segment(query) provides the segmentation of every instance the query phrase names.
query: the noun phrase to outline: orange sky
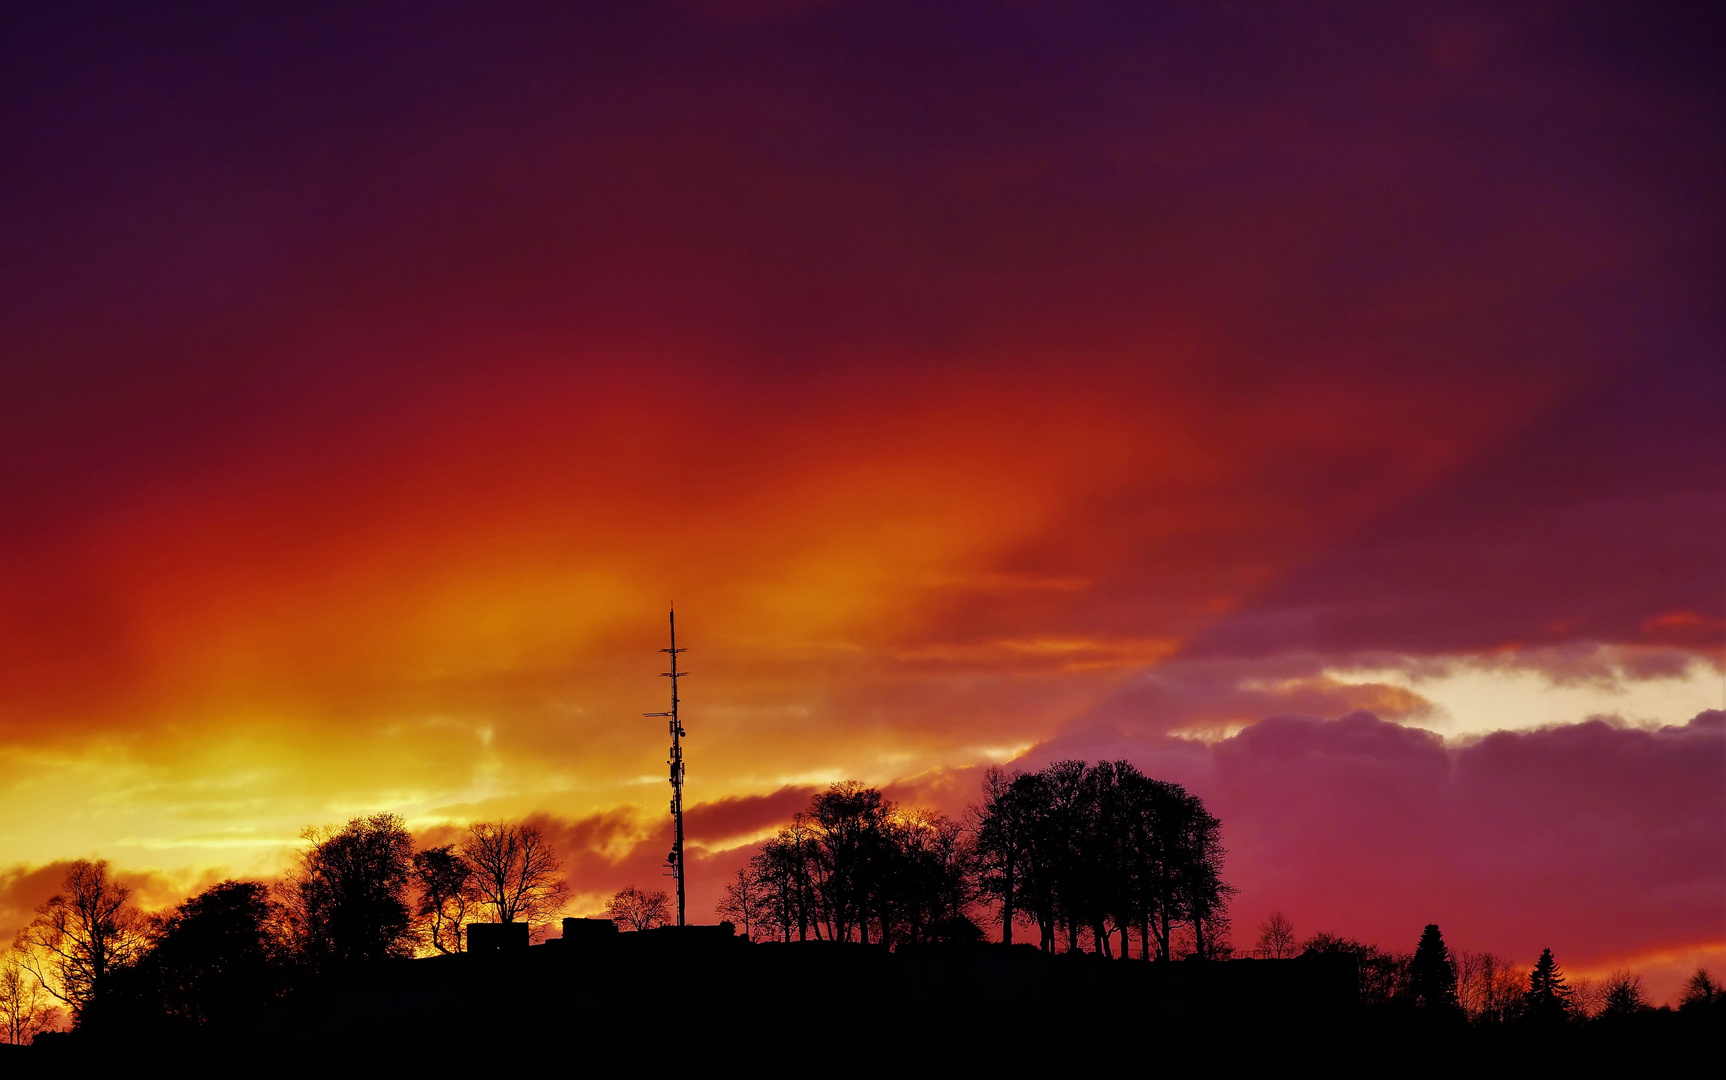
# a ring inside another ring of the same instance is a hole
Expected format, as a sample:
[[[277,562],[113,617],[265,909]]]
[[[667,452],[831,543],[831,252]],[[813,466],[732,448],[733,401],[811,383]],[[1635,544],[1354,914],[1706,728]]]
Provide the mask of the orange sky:
[[[59,858],[110,857],[163,903],[215,876],[274,874],[303,826],[394,809],[430,838],[487,816],[541,814],[563,831],[583,904],[654,868],[664,802],[661,657],[666,607],[675,600],[686,658],[692,836],[717,876],[819,785],[853,776],[961,811],[981,765],[1063,752],[1175,762],[1275,714],[1339,717],[1359,707],[1462,748],[1495,726],[1467,713],[1523,676],[1565,697],[1566,724],[1600,713],[1673,730],[1721,701],[1720,434],[1703,403],[1719,398],[1720,94],[1680,27],[1556,26],[1536,13],[1351,11],[1330,31],[1293,12],[878,13],[844,4],[712,21],[705,8],[541,10],[388,19],[360,12],[213,14],[190,33],[117,16],[97,34],[42,12],[17,15],[0,91],[25,170],[4,179],[7,428],[0,435],[0,922],[20,922]],[[1693,780],[1671,886],[1691,898],[1631,941],[1565,923],[1577,962],[1720,948],[1725,894],[1717,779]],[[1323,852],[1245,846],[1239,922],[1304,903],[1332,929],[1390,935],[1439,915],[1310,891]],[[1518,915],[1470,920],[1473,942],[1529,957],[1545,944]],[[1683,777],[1717,744],[1673,741]],[[1638,901],[1626,891],[1587,900],[1602,920]],[[1626,821],[1655,788],[1623,793]],[[1374,861],[1370,829],[1349,859]]]

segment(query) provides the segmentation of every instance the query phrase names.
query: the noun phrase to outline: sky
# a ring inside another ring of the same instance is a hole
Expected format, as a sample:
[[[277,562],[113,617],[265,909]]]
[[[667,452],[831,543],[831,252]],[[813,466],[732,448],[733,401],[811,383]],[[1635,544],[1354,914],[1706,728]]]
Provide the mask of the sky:
[[[557,838],[582,915],[623,884],[657,885],[667,840],[663,666],[667,610],[675,603],[684,656],[692,919],[709,919],[723,879],[822,785],[852,777],[959,817],[988,767],[1119,757],[1198,792],[1223,821],[1238,945],[1269,915],[1407,950],[1431,921],[1458,947],[1530,961],[1548,946],[1573,974],[1634,967],[1665,1000],[1698,962],[1726,969],[1726,266],[1726,18],[1709,6],[1503,4],[748,4],[8,5],[0,9],[0,884],[0,936],[26,922],[69,858],[105,858],[157,907],[224,877],[279,873],[304,827],[393,810],[431,844],[478,820],[531,818]]]

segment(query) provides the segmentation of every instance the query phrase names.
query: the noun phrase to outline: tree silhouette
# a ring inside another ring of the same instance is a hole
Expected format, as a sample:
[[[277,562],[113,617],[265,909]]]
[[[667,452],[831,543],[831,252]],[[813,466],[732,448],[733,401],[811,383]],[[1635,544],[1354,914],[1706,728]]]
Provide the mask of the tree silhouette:
[[[286,924],[301,957],[313,969],[412,954],[415,943],[408,891],[412,877],[414,848],[401,816],[382,813],[350,820],[343,828],[308,829],[301,835],[310,843],[282,884],[280,894]]]
[[[279,913],[264,884],[229,880],[223,882],[190,899],[158,920],[150,947],[120,977],[123,997],[134,1015],[186,1026],[200,1026],[227,1020],[255,1011],[275,999],[283,988],[284,947],[279,934]]]
[[[975,839],[977,879],[976,887],[980,897],[998,901],[1003,943],[1012,945],[1015,925],[1019,915],[1016,902],[1021,870],[1029,854],[1031,817],[1022,789],[1014,785],[1019,774],[1006,774],[997,767],[990,767],[984,775],[982,804],[971,808],[971,825]]]
[[[1501,1023],[1513,1019],[1519,1013],[1528,976],[1510,961],[1489,952],[1470,952],[1459,950],[1456,956],[1458,972],[1458,999],[1468,1019],[1475,1022]]]
[[[472,883],[482,907],[489,907],[498,923],[530,922],[551,917],[562,907],[567,894],[567,883],[557,872],[561,866],[550,843],[538,828],[528,824],[482,823],[471,824],[461,855],[472,868]]]
[[[451,844],[418,851],[413,858],[413,879],[416,891],[415,915],[424,928],[427,941],[440,953],[449,954],[464,950],[463,928],[471,911],[479,905],[481,899],[472,866]]]
[[[1124,959],[1129,953],[1129,929],[1137,923],[1135,898],[1137,825],[1142,777],[1129,762],[1099,762],[1085,773],[1086,826],[1081,837],[1081,856],[1078,863],[1083,875],[1076,884],[1082,899],[1078,902],[1090,931],[1093,950],[1100,954],[1112,957],[1111,937],[1118,933],[1120,954]]]
[[[1600,1015],[1606,1019],[1618,1019],[1646,1011],[1650,1008],[1643,989],[1641,977],[1626,971],[1615,971],[1608,976],[1604,988],[1603,1004]]]
[[[1227,903],[1234,890],[1223,881],[1220,824],[1195,797],[1177,785],[1145,777],[1128,762],[1061,761],[1035,773],[986,777],[984,803],[974,814],[983,895],[997,902],[1005,940],[1009,926],[1023,916],[1037,923],[1040,947],[1054,952],[1058,933],[1064,929],[1069,952],[1080,948],[1087,936],[1094,951],[1112,956],[1111,938],[1118,935],[1121,957],[1129,955],[1131,930],[1138,930],[1142,958],[1171,959],[1176,928],[1184,926],[1194,952],[1208,957],[1226,953]]]
[[[745,939],[754,941],[757,933],[766,923],[772,899],[770,891],[759,882],[749,868],[740,868],[731,882],[726,885],[724,896],[716,909],[716,914],[742,928]]]
[[[1087,765],[1080,760],[1066,760],[1053,763],[1038,774],[1043,780],[1040,792],[1047,801],[1040,819],[1039,845],[1035,849],[1047,907],[1049,949],[1054,948],[1056,930],[1065,928],[1068,952],[1080,951],[1080,929],[1088,920],[1087,870],[1085,863],[1085,835],[1091,823],[1090,804],[1093,791],[1086,782]]]
[[[817,854],[813,829],[806,814],[800,813],[774,837],[766,842],[751,860],[750,872],[769,898],[763,921],[769,928],[778,930],[784,941],[789,942],[794,929],[799,941],[807,941],[812,931],[819,939],[821,922],[817,910],[818,895],[815,887]]]
[[[1060,911],[1060,885],[1067,863],[1062,823],[1057,818],[1056,800],[1052,797],[1049,770],[1015,776],[1010,785],[1011,804],[1021,816],[1022,842],[1020,863],[1016,873],[1016,911],[1024,913],[1037,926],[1039,947],[1048,953],[1055,950]]]
[[[630,884],[619,891],[607,902],[605,911],[608,918],[629,925],[633,930],[643,931],[665,923],[669,920],[670,902],[668,894],[661,890],[648,892]]]
[[[108,989],[115,974],[137,956],[148,942],[148,921],[129,903],[130,889],[110,878],[106,861],[77,860],[68,867],[60,891],[36,909],[36,918],[19,933],[15,943],[20,963],[41,986],[71,1009],[75,1024]]]
[[[1272,913],[1261,926],[1258,947],[1261,954],[1267,958],[1278,959],[1292,958],[1299,953],[1292,922],[1279,910]]]
[[[1141,930],[1141,955],[1165,961],[1173,958],[1174,928],[1190,914],[1183,894],[1190,876],[1182,868],[1187,856],[1185,819],[1197,803],[1178,785],[1142,777],[1133,778],[1133,908]]]
[[[1699,967],[1686,982],[1680,1002],[1680,1009],[1684,1011],[1706,1010],[1715,1007],[1726,1001],[1726,997],[1718,983],[1714,981],[1707,970]]]
[[[1459,1012],[1457,996],[1457,973],[1454,963],[1437,924],[1428,924],[1424,929],[1409,967],[1407,993],[1408,998],[1416,1007],[1439,1012]]]
[[[852,780],[836,784],[813,798],[808,815],[814,832],[816,858],[805,864],[818,871],[817,888],[830,939],[838,941],[850,940],[854,930],[863,943],[868,944],[871,907],[879,904],[889,845],[887,830],[892,806],[878,791]]]
[[[1375,946],[1326,932],[1320,932],[1307,939],[1302,945],[1302,955],[1346,955],[1354,957],[1358,965],[1360,997],[1362,1004],[1372,1007],[1381,1007],[1405,999],[1411,954],[1386,952]]]
[[[35,1035],[53,1023],[58,1011],[51,1006],[49,997],[42,985],[21,963],[16,953],[9,953],[0,959],[0,1041],[16,1046],[30,1043]]]
[[[974,895],[971,846],[967,843],[963,826],[945,816],[924,810],[892,811],[884,829],[885,844],[879,855],[881,869],[875,876],[875,900],[873,905],[881,942],[921,942],[939,935],[935,927],[954,927],[963,916],[963,910]]]
[[[1088,947],[1109,957],[1118,934],[1121,956],[1129,955],[1131,931],[1138,930],[1143,958],[1170,959],[1174,929],[1182,927],[1196,956],[1227,956],[1228,900],[1235,890],[1223,881],[1220,824],[1196,797],[1175,785],[1146,778],[1127,762],[1085,762],[1061,761],[1032,774],[987,774],[982,805],[972,808],[970,831],[936,813],[898,808],[877,791],[856,782],[834,784],[755,854],[747,875],[765,902],[760,922],[783,938],[894,943],[953,936],[973,899],[995,900],[1004,941],[1010,942],[1021,919],[1037,924],[1041,949],[1054,952],[1063,931],[1069,952]]]
[[[1524,998],[1524,1012],[1532,1021],[1549,1023],[1563,1021],[1570,1014],[1572,993],[1554,959],[1550,948],[1545,948],[1530,975],[1528,989]]]
[[[1196,797],[1188,795],[1182,800],[1183,812],[1179,837],[1179,896],[1194,937],[1194,956],[1202,959],[1225,958],[1229,955],[1227,903],[1236,890],[1222,881],[1221,875],[1225,850],[1221,845],[1220,821],[1208,812]]]

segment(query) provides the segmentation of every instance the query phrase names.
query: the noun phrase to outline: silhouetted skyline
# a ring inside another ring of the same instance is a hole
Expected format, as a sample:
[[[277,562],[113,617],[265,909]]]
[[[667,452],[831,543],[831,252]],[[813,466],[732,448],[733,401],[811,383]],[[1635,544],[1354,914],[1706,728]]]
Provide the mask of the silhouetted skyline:
[[[625,885],[656,889],[671,845],[656,660],[671,599],[699,663],[686,687],[688,920],[706,924],[758,847],[838,780],[962,821],[988,770],[1116,760],[1186,790],[1224,823],[1237,928],[1282,912],[1299,928],[1405,950],[1430,922],[1457,948],[1531,962],[1548,946],[1577,980],[1632,969],[1667,1003],[1698,964],[1726,973],[1726,605],[1720,537],[1726,534],[1726,350],[1719,301],[1726,167],[1721,14],[1711,6],[788,3],[363,6],[7,3],[0,22],[0,822],[0,941],[27,924],[76,859],[105,860],[145,909],[165,912],[219,880],[273,880],[296,863],[301,828],[398,813],[418,852],[459,844],[474,822],[531,822],[562,855],[573,915],[595,915]]]

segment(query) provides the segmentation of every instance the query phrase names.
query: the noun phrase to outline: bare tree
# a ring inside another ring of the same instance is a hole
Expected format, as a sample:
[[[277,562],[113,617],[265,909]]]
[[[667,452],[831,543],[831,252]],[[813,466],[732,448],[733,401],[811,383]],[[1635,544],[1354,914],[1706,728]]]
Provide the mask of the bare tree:
[[[21,964],[45,990],[71,1008],[75,1020],[105,992],[115,972],[136,957],[148,942],[149,921],[129,903],[130,889],[109,878],[107,861],[78,860],[70,865],[63,880],[62,890],[36,909],[36,918],[19,933],[15,943]]]
[[[607,917],[617,922],[627,924],[637,932],[667,923],[669,917],[670,903],[668,894],[664,891],[646,891],[632,885],[619,890],[607,903],[605,910]]]
[[[1285,959],[1295,957],[1299,951],[1292,922],[1280,910],[1272,913],[1261,926],[1257,949],[1263,957],[1274,959]]]
[[[567,883],[557,872],[561,866],[549,841],[535,825],[484,822],[472,824],[461,854],[472,870],[481,908],[490,908],[499,923],[530,922],[547,919],[561,909],[567,896]]]
[[[1571,986],[1570,1008],[1576,1018],[1586,1020],[1593,1019],[1599,1016],[1604,1006],[1606,988],[1603,981],[1583,977],[1577,979]]]
[[[1513,962],[1489,952],[1472,952],[1460,950],[1456,953],[1458,979],[1458,1000],[1470,1021],[1502,1023],[1514,1019],[1519,1013],[1524,989],[1528,983],[1529,972],[1516,966]]]
[[[27,1045],[37,1033],[48,1028],[59,1015],[59,1011],[51,1006],[48,996],[42,985],[22,964],[17,954],[7,954],[0,962],[0,1040],[13,1045]]]
[[[779,933],[785,942],[790,942],[794,930],[799,941],[808,940],[811,934],[820,939],[822,925],[818,908],[819,855],[812,826],[807,814],[799,813],[776,836],[763,844],[750,863],[750,872],[770,899],[762,920],[766,927]]]
[[[470,913],[481,901],[471,865],[451,844],[419,851],[413,856],[413,877],[417,892],[415,915],[422,924],[429,944],[439,952],[449,954],[463,951],[463,927]]]
[[[740,868],[731,882],[726,885],[724,898],[715,910],[717,914],[741,927],[747,940],[754,941],[756,932],[765,928],[765,922],[771,900],[768,891],[747,868]]]

